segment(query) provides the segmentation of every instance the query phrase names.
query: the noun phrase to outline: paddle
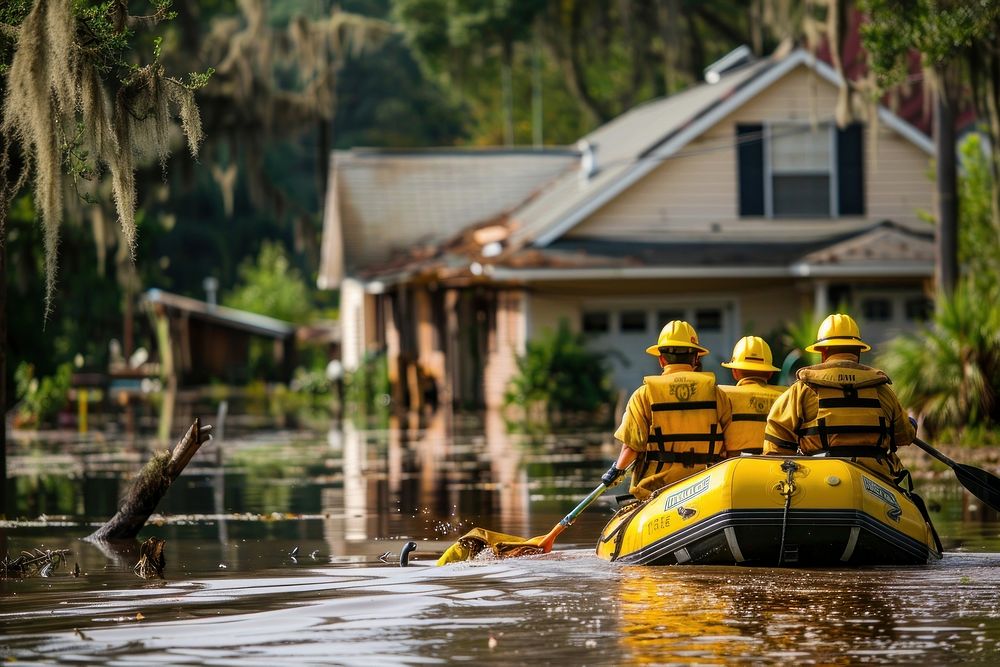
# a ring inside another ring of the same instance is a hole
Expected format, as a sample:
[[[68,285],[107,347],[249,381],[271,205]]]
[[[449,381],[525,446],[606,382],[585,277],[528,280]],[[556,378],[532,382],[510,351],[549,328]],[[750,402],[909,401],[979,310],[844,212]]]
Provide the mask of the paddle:
[[[972,494],[994,510],[1000,511],[1000,478],[984,470],[968,465],[959,463],[951,459],[917,437],[912,443],[948,466],[954,471],[960,483]]]
[[[485,548],[489,547],[498,558],[517,557],[551,552],[557,537],[574,523],[577,518],[607,490],[607,486],[601,483],[545,535],[526,539],[475,527],[444,552],[437,562],[439,566],[454,562],[472,559]],[[633,468],[634,462],[626,467],[624,471],[626,475]]]

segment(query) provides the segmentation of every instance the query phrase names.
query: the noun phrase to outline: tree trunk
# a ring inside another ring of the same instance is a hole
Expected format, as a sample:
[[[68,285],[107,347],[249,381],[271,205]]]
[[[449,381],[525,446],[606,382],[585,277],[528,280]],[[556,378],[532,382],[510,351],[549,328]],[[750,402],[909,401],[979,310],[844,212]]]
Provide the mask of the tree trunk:
[[[0,428],[0,482],[0,517],[6,517],[7,511],[6,497],[8,492],[6,453],[7,437],[7,423],[6,358],[7,354],[6,275],[6,246],[7,238],[6,211],[0,214],[0,407],[2,419],[2,428]],[[0,201],[0,206],[6,206],[6,201]]]
[[[938,295],[949,295],[953,292],[958,276],[957,240],[958,232],[958,207],[956,161],[955,108],[952,92],[953,83],[946,68],[938,68],[938,84],[934,122],[934,133],[937,161],[938,217],[936,235],[936,284]]]
[[[502,107],[504,145],[511,148],[514,144],[513,96],[512,72],[513,66],[513,42],[505,41],[502,48],[501,77]]]
[[[117,512],[112,518],[86,539],[90,541],[130,540],[135,538],[173,482],[198,450],[200,446],[211,438],[210,434],[211,426],[200,427],[200,422],[197,418],[171,453],[161,452],[155,455],[140,472],[128,491]]]

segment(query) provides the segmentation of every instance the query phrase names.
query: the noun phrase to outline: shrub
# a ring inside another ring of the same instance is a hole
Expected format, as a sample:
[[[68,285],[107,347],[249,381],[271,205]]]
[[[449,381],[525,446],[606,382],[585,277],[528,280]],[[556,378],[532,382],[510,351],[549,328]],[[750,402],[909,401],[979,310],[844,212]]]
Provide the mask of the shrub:
[[[592,412],[613,402],[613,390],[611,386],[609,370],[602,355],[587,349],[583,335],[571,332],[567,322],[562,321],[556,332],[550,332],[539,340],[528,343],[526,353],[517,360],[518,371],[511,382],[505,397],[505,405],[518,405],[530,411],[532,404],[542,404],[548,417],[557,413],[572,412]]]
[[[67,404],[72,371],[72,365],[68,363],[59,366],[54,375],[38,378],[34,376],[34,365],[22,361],[15,371],[16,393],[21,402],[17,409],[14,422],[19,426],[33,428],[52,423],[59,412]]]
[[[950,298],[940,297],[935,315],[930,325],[922,328],[918,335],[899,337],[890,342],[878,362],[893,379],[896,392],[902,404],[922,417],[929,432],[937,434],[953,434],[962,441],[983,429],[1000,429],[1000,310],[994,306],[1000,299],[1000,289],[995,286],[985,295],[971,278],[963,278]],[[978,434],[974,440],[983,440]]]

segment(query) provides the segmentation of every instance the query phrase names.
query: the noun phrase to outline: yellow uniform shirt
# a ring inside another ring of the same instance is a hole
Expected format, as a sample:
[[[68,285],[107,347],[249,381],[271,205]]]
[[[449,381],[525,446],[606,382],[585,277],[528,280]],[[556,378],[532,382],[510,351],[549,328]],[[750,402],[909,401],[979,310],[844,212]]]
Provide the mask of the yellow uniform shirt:
[[[743,452],[754,454],[761,454],[764,441],[764,432],[768,413],[775,400],[789,388],[784,386],[768,385],[764,379],[757,377],[747,377],[738,381],[737,385],[725,385],[719,386],[732,401],[732,423],[725,431],[725,446],[727,457],[739,456]]]
[[[819,439],[804,426],[815,422],[820,410],[820,399],[816,389],[802,380],[803,371],[816,370],[842,369],[846,375],[853,371],[867,373],[878,372],[870,367],[854,362],[852,355],[830,355],[826,363],[799,370],[799,380],[776,400],[769,413],[765,430],[764,454],[793,454],[798,450],[805,454],[814,454],[824,450]],[[884,419],[887,436],[880,447],[886,451],[885,459],[858,457],[857,461],[872,470],[892,479],[901,469],[898,457],[891,450],[912,443],[916,435],[915,431],[893,391],[887,382],[871,388],[879,405],[875,409]],[[869,446],[877,446],[878,438],[872,437]],[[836,445],[829,448],[835,453]]]
[[[704,443],[697,448],[690,441],[669,442],[671,436],[677,434],[663,433],[653,415],[655,403],[652,396],[655,390],[644,384],[633,393],[628,402],[622,422],[614,435],[621,442],[638,453],[630,491],[638,499],[644,499],[657,489],[689,476],[707,467],[707,452],[701,452],[701,448],[708,448]],[[731,405],[729,399],[716,385],[711,388],[711,399],[714,403],[714,411],[698,409],[698,417],[694,417],[695,410],[691,412],[693,422],[706,419],[715,425],[717,435],[722,435],[731,422]],[[688,364],[672,364],[664,367],[661,377],[680,376],[696,373]],[[712,447],[712,457],[717,458],[724,456],[724,445],[720,438]],[[664,448],[669,455],[676,452],[678,460],[663,464]],[[657,461],[647,461],[646,453],[655,451],[650,457],[657,456],[662,457]],[[674,415],[681,414],[682,410],[671,410]]]

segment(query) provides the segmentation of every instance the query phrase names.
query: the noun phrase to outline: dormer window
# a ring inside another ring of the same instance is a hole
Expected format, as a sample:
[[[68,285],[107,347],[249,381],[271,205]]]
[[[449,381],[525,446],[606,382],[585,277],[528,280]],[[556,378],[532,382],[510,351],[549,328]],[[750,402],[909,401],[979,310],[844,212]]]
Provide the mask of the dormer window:
[[[861,124],[852,124],[843,129],[827,124],[816,126],[806,123],[773,123],[769,124],[742,124],[737,126],[739,190],[739,212],[742,217],[795,218],[824,218],[864,215],[863,154]]]

